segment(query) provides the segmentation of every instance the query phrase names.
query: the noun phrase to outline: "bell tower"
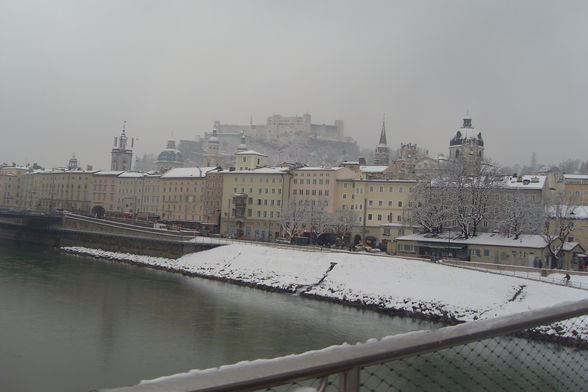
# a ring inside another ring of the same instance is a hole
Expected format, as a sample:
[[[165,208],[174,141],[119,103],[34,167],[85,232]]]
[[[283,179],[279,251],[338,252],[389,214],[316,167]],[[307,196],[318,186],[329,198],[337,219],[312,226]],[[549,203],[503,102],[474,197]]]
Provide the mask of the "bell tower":
[[[114,138],[114,147],[111,152],[111,171],[130,171],[132,164],[132,149],[127,148],[128,140],[126,133],[126,121],[124,121],[122,130],[120,136]],[[132,138],[131,143],[131,148],[133,147],[134,141]]]

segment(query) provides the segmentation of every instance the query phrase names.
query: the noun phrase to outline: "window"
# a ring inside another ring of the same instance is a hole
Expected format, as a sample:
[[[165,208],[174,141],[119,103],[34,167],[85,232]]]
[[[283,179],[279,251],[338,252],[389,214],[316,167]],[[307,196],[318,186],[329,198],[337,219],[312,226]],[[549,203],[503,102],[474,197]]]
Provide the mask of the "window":
[[[488,249],[484,249],[483,251],[483,255],[486,257],[490,256],[490,251]]]
[[[370,220],[371,222],[372,218],[372,214],[368,214],[368,220]]]
[[[402,201],[398,201],[398,207],[402,207],[403,203],[402,205]]]
[[[381,200],[379,201],[378,202],[378,206],[383,206],[383,201]]]
[[[373,205],[373,201],[371,200],[368,201],[370,207],[371,206]]]
[[[377,220],[380,221],[382,220],[382,215],[380,214],[378,214]]]

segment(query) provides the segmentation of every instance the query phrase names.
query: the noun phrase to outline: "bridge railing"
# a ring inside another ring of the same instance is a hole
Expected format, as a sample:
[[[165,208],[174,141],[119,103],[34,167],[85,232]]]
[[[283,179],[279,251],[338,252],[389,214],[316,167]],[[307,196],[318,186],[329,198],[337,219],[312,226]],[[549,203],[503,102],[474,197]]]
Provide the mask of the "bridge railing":
[[[582,301],[565,303],[558,306],[486,320],[476,321],[434,330],[413,332],[358,344],[336,346],[321,350],[269,360],[259,360],[205,370],[199,370],[142,383],[137,386],[113,389],[117,392],[153,392],[176,391],[211,392],[261,391],[292,392],[424,391],[428,390],[457,391],[486,390],[522,391],[555,390],[588,391],[588,299]]]

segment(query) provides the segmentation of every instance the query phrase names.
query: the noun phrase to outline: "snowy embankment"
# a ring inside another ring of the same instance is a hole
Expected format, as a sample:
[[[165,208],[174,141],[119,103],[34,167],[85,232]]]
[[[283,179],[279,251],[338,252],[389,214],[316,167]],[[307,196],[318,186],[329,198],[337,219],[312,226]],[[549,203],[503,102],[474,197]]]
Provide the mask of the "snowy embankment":
[[[237,282],[260,287],[301,293],[305,295],[316,296],[339,302],[352,303],[384,310],[452,321],[470,321],[517,313],[558,304],[562,302],[585,299],[588,295],[586,291],[513,277],[504,276],[420,261],[363,254],[307,251],[295,249],[284,249],[260,245],[233,244],[183,256],[179,260],[110,252],[88,248],[66,247],[64,251],[115,260],[121,260],[187,274]],[[588,320],[581,334],[588,340]],[[553,333],[569,335],[564,331],[557,332],[554,328]]]

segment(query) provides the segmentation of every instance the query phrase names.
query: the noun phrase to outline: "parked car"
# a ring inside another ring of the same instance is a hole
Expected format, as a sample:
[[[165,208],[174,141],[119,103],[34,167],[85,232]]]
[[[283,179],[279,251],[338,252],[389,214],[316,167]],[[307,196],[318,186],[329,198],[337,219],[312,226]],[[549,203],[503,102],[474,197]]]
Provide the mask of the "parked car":
[[[292,242],[286,238],[276,238],[275,242],[281,244],[289,244]]]

